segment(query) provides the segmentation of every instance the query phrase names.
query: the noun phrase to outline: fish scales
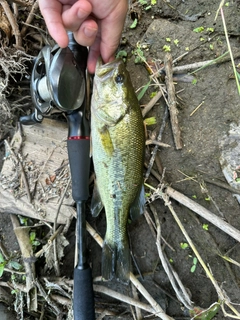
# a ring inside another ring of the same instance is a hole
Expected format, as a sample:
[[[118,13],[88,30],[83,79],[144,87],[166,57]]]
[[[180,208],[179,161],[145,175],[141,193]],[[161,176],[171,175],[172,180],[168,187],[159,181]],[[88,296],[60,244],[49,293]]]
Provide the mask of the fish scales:
[[[105,210],[107,222],[107,226],[103,249],[102,264],[102,274],[105,279],[111,279],[115,276],[118,279],[124,282],[128,281],[131,266],[128,239],[126,229],[129,216],[129,211],[133,216],[137,216],[142,213],[144,204],[143,179],[143,162],[145,141],[144,134],[143,121],[139,105],[127,71],[122,61],[118,60],[104,65],[97,65],[92,98],[91,113],[92,151],[96,180],[95,195],[92,200],[92,213],[96,216],[104,206]]]

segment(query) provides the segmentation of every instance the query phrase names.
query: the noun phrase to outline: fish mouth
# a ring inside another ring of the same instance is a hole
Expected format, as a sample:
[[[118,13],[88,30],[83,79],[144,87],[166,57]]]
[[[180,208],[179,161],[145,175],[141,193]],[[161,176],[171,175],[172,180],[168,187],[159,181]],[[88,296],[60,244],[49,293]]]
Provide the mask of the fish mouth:
[[[103,64],[103,62],[101,58],[99,58],[97,62],[95,73],[95,77],[97,77],[100,81],[104,81],[110,77],[112,77],[113,76],[115,72],[123,62],[121,59],[116,59],[112,61],[105,64]]]

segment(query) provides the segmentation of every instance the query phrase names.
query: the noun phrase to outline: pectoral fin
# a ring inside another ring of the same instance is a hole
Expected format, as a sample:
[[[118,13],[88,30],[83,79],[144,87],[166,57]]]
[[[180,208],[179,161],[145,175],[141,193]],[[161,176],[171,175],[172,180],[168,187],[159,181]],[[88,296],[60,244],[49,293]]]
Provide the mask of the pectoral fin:
[[[112,141],[108,128],[106,126],[104,127],[103,127],[99,133],[102,145],[104,150],[108,156],[111,156],[113,152],[114,149]]]
[[[103,206],[100,195],[98,189],[97,184],[95,183],[92,197],[91,204],[91,212],[93,217],[97,217],[103,208]]]
[[[130,216],[132,220],[135,220],[140,217],[140,215],[144,213],[145,198],[144,185],[142,185],[142,186],[139,190],[136,196],[134,201],[131,205],[130,210]]]

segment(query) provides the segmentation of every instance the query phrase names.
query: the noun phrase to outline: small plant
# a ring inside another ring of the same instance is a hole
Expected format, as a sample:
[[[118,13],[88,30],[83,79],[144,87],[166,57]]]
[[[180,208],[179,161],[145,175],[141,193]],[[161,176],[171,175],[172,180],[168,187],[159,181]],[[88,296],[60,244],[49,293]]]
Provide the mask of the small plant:
[[[36,239],[36,232],[30,232],[30,236],[29,236],[31,244],[32,244],[33,248],[34,248],[40,245],[41,243],[37,240]]]
[[[197,84],[197,79],[195,77],[192,81],[192,84],[195,85]]]
[[[136,17],[130,27],[130,29],[132,29],[136,28],[136,27],[138,23],[138,19]]]
[[[146,59],[144,55],[144,53],[140,44],[141,43],[137,43],[136,47],[138,47],[133,51],[131,52],[136,56],[134,61],[135,63],[136,64],[141,63],[145,61],[146,61]]]
[[[193,260],[193,264],[190,270],[193,274],[194,273],[196,269],[197,263],[198,261],[196,257],[194,257]]]
[[[195,31],[193,32],[200,33],[204,31],[204,27],[203,26],[199,26],[201,27],[198,27],[192,30]]]
[[[127,52],[125,50],[121,50],[117,53],[116,58],[120,58],[123,59],[124,63],[125,62],[127,57]]]
[[[164,44],[163,49],[165,52],[170,52],[171,50],[171,49],[170,45],[165,45]]]
[[[176,46],[178,46],[179,42],[179,41],[180,40],[176,39],[173,41]]]
[[[188,243],[180,243],[180,245],[181,249],[185,250],[186,249],[189,247]]]
[[[208,229],[209,225],[207,224],[203,224],[202,227],[204,230],[208,231]]]
[[[151,117],[144,119],[144,123],[148,126],[156,124],[157,120],[156,122],[156,117]]]
[[[0,252],[0,277],[2,276],[5,268],[5,266],[7,266],[13,269],[18,270],[22,269],[22,265],[16,261],[15,261],[11,259],[7,259],[9,260],[4,259],[3,255]],[[14,276],[13,274],[12,276]]]

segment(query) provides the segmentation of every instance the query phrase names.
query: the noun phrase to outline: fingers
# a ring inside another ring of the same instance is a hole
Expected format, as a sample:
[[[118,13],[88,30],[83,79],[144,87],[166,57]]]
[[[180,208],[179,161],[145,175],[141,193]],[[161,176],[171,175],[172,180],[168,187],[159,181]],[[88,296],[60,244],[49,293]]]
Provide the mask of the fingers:
[[[90,2],[82,0],[83,1],[77,1],[75,4],[68,8],[64,7],[62,18],[63,23],[66,28],[74,33],[75,40],[79,43],[84,46],[88,46],[92,45],[95,40],[97,34],[98,28],[98,24],[90,15],[92,11],[92,7]]]
[[[99,28],[98,33],[92,46],[90,47],[87,66],[90,73],[94,73],[98,57],[101,55],[104,63],[112,61],[115,57],[115,53],[118,47],[128,8],[128,1],[120,0],[118,6],[114,7],[112,11],[104,18],[99,21]]]
[[[100,51],[102,58],[105,63],[110,61],[110,60],[114,59],[114,55],[119,44],[120,39],[124,24],[128,8],[128,4],[127,1],[119,1],[119,5],[103,20],[101,22],[101,34],[102,36],[100,46]]]
[[[43,16],[45,20],[50,34],[54,40],[58,43],[60,47],[66,47],[68,44],[68,38],[67,33],[63,25],[62,18],[62,4],[57,0],[51,0],[53,1],[45,0],[39,0],[40,9]]]

